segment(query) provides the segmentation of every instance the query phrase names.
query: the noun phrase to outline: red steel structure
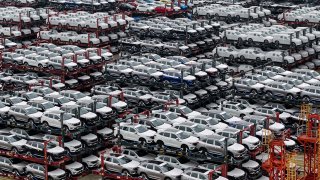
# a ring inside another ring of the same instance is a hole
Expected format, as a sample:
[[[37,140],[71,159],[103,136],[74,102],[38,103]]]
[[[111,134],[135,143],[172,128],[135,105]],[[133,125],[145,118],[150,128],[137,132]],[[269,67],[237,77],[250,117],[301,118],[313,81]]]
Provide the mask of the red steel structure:
[[[318,172],[319,164],[318,157],[317,156],[319,136],[319,124],[320,116],[317,114],[310,114],[307,119],[306,125],[306,129],[298,136],[298,141],[303,145],[304,149],[304,177],[300,179],[307,180],[315,180],[319,178]]]

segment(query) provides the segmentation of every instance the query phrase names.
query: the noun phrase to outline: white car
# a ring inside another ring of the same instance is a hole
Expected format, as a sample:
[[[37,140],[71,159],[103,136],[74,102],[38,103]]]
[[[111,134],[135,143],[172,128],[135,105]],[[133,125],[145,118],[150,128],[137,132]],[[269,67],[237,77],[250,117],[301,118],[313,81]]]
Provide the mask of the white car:
[[[270,62],[283,63],[285,65],[289,65],[295,63],[295,61],[294,57],[285,55],[280,51],[270,51],[265,54],[265,59]]]
[[[149,4],[140,4],[136,7],[136,11],[137,10],[141,12],[153,12],[155,8],[155,7]]]
[[[265,54],[254,49],[243,49],[238,52],[238,55],[241,61],[251,60],[255,60],[256,62],[260,62],[265,60]]]
[[[45,58],[45,57],[33,54],[26,56],[25,57],[23,60],[23,64],[26,66],[32,66],[41,68],[46,67],[48,67],[49,59]]]
[[[213,135],[215,133],[212,130],[206,129],[206,126],[200,124],[196,124],[191,122],[185,122],[183,123],[176,124],[172,127],[183,131],[184,131],[192,136],[194,136],[200,138],[200,137]]]
[[[82,164],[78,162],[74,161],[76,162],[66,163],[65,168],[67,174],[72,176],[76,176],[81,174],[84,170],[84,168]]]
[[[152,143],[156,132],[151,130],[148,130],[147,127],[139,124],[120,123],[120,127],[116,127],[115,127],[114,131],[114,135],[116,136],[120,136],[121,139],[129,140],[132,141],[139,142],[142,144],[148,143]],[[120,128],[120,135],[118,135],[118,129]]]
[[[41,118],[41,123],[48,127],[58,128],[62,128],[61,125],[60,116],[63,111],[47,111],[49,112],[45,112]],[[63,128],[70,131],[75,130],[81,127],[81,122],[79,119],[73,118],[71,114],[65,113],[63,115]]]
[[[216,47],[212,52],[215,58],[216,57],[222,57],[230,59],[228,60],[233,60],[237,58],[238,58],[238,51],[237,51],[234,49],[233,49],[226,47]]]
[[[100,157],[98,157],[94,155],[90,155],[88,156],[82,157],[81,161],[85,168],[92,169],[100,167],[101,164]]]
[[[16,30],[12,29],[9,28],[11,27],[4,27],[0,26],[0,35],[3,36],[14,36],[18,37],[16,36],[21,36],[21,31]]]
[[[247,39],[249,44],[255,42],[261,43],[268,44],[273,42],[273,37],[271,36],[266,35],[265,33],[260,32],[257,30],[258,31],[251,32],[247,32]]]
[[[227,103],[222,102],[221,109],[222,110],[233,115],[238,117],[242,117],[247,115],[251,115],[254,114],[254,110],[252,108],[244,106],[243,104],[234,102],[225,102]]]
[[[187,133],[183,131],[172,128],[167,128],[169,129],[158,130],[158,133],[155,135],[154,140],[159,146],[163,146],[163,145],[172,147],[176,148],[180,148],[184,150],[184,151],[189,150],[194,150],[199,140],[200,139],[194,136],[191,136]]]
[[[298,46],[302,45],[302,41],[300,39],[293,37],[292,36],[292,41],[290,41],[290,35],[288,34],[284,34],[278,33],[280,34],[273,34],[273,42],[274,42],[276,46],[281,45],[287,45]]]
[[[247,35],[245,34],[240,33],[239,31],[233,30],[225,30],[223,34],[222,33],[222,38],[224,38],[226,40],[236,41],[243,42],[247,40]]]
[[[153,110],[155,111],[152,111],[152,116],[153,116],[160,119],[164,120],[166,123],[170,124],[186,122],[188,120],[182,117],[179,117],[176,113],[168,111],[157,110]]]

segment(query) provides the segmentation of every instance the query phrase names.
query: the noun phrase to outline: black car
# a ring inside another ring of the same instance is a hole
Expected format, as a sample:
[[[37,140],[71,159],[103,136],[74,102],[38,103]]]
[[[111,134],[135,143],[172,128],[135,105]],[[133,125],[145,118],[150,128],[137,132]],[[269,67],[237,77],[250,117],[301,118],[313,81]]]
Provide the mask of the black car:
[[[125,11],[132,11],[136,9],[136,7],[128,3],[120,3],[122,4],[118,4],[120,5],[118,6],[120,10]]]

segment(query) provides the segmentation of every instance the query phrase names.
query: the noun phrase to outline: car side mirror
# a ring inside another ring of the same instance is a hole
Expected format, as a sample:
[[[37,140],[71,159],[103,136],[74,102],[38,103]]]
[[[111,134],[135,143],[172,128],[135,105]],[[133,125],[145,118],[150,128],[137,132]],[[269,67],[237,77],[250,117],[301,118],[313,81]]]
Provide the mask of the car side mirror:
[[[179,138],[176,138],[176,140],[179,140]]]

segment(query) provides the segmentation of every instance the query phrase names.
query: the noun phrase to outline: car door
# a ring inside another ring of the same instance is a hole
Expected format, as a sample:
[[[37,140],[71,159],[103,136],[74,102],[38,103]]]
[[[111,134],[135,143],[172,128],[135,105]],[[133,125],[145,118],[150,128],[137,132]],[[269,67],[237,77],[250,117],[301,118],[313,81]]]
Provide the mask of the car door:
[[[23,121],[27,121],[26,116],[26,111],[23,109],[15,109],[17,110],[16,113],[16,117],[15,115],[16,119],[16,120]]]
[[[53,120],[50,122],[53,123],[49,125],[52,125],[54,127],[58,128],[62,128],[61,127],[60,117],[58,115],[52,114],[52,116],[50,117],[53,117],[49,119]]]
[[[121,173],[122,171],[122,167],[119,161],[117,160],[119,159],[113,158],[113,163],[112,164],[113,168],[112,166],[114,172],[116,172]]]
[[[43,178],[45,178],[45,173],[44,175],[45,171],[45,168],[41,165],[37,165],[36,173],[38,177],[42,179]]]

